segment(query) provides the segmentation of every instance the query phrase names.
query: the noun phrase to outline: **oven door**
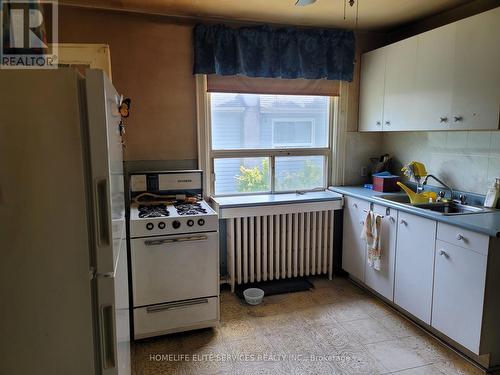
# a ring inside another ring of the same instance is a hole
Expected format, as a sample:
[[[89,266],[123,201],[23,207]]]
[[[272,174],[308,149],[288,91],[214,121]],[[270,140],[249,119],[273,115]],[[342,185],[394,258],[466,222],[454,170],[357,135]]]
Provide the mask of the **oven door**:
[[[134,307],[205,297],[217,296],[219,285],[219,266],[218,233],[213,231],[208,233],[190,234],[160,237],[140,238],[131,240],[131,259],[133,294]]]

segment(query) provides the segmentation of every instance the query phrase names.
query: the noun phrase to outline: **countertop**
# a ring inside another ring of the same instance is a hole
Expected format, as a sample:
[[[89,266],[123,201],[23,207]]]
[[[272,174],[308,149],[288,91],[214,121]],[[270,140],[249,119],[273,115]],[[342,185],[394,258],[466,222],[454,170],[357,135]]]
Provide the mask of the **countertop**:
[[[328,189],[341,194],[362,199],[401,211],[410,213],[452,225],[488,235],[492,237],[500,237],[500,209],[494,212],[460,215],[451,216],[441,215],[432,211],[414,207],[379,200],[374,197],[385,194],[400,194],[404,195],[406,193],[384,193],[375,191],[358,186],[333,186]]]
[[[215,197],[210,198],[220,208],[230,208],[252,206],[259,206],[276,205],[292,203],[299,203],[316,202],[336,200],[342,200],[342,195],[331,191],[332,190],[327,190],[323,191],[318,191],[306,192],[302,194],[295,193],[273,194],[262,194],[237,196]]]

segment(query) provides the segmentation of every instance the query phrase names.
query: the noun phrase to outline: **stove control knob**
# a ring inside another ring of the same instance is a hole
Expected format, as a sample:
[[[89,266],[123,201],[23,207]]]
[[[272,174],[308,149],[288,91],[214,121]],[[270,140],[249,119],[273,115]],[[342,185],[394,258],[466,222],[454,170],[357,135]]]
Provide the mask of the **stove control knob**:
[[[158,228],[161,229],[165,229],[166,225],[165,222],[159,222],[158,224]]]
[[[198,222],[197,222],[199,226],[203,226],[205,224],[205,220],[203,219],[198,219]]]
[[[187,225],[190,227],[192,227],[194,225],[194,221],[190,219],[190,220],[187,221]]]
[[[148,230],[152,230],[154,227],[153,223],[147,223],[146,225],[146,229]]]
[[[174,229],[178,229],[181,225],[181,224],[178,220],[174,220],[176,221],[173,221],[172,225]]]

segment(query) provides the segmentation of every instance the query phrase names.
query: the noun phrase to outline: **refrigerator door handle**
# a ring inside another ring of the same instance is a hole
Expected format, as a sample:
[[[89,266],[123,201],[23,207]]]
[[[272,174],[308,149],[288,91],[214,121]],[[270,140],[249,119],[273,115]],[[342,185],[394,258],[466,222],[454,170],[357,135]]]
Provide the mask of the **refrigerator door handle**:
[[[104,369],[108,369],[116,367],[115,346],[115,341],[114,318],[114,309],[112,303],[107,305],[101,305],[101,339],[102,361],[102,365]]]
[[[102,178],[95,181],[95,195],[96,197],[95,208],[97,215],[97,228],[98,232],[97,234],[98,242],[98,246],[109,245],[110,243],[109,212],[108,207],[108,183],[106,178]]]

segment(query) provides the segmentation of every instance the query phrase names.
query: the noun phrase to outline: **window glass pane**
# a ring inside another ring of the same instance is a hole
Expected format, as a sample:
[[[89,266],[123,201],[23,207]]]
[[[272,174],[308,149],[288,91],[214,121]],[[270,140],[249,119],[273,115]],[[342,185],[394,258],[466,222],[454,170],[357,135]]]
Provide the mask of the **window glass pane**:
[[[210,93],[211,102],[212,150],[237,149],[304,148],[317,148],[328,147],[329,97],[320,96],[277,95]]]
[[[252,193],[261,192],[271,192],[269,158],[256,157],[258,158],[224,158],[214,159],[214,166],[216,178],[215,181],[215,194],[219,195],[224,194]]]
[[[325,156],[295,156],[293,157],[276,157],[275,162],[275,185],[276,191],[307,190],[317,188],[325,188],[324,184]]]
[[[273,121],[273,147],[313,147],[313,119],[309,120],[277,120]]]

